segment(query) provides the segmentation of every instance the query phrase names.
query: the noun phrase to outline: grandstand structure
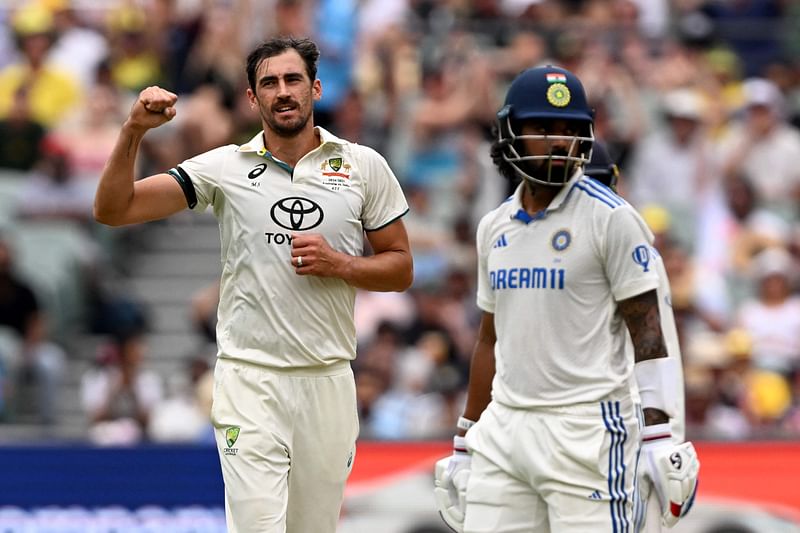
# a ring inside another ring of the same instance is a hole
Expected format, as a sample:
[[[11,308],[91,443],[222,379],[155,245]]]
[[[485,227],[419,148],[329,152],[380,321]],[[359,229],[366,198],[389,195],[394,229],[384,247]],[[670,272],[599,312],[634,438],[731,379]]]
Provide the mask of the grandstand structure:
[[[115,247],[113,231],[123,233],[119,238],[126,241],[124,254],[115,261],[124,262],[125,274],[115,274],[115,290],[132,295],[145,312],[147,319],[146,337],[147,355],[145,365],[164,378],[185,372],[187,360],[198,355],[209,355],[209,347],[194,329],[190,317],[190,301],[194,293],[218,280],[220,271],[219,240],[217,223],[210,213],[197,214],[187,211],[167,221],[155,222],[136,228],[134,236],[124,235],[125,230],[110,228],[94,228],[105,234],[105,241],[91,238],[83,224],[60,220],[28,220],[15,216],[15,207],[25,177],[4,171],[0,179],[0,232],[13,244],[15,269],[32,287],[47,318],[49,337],[66,351],[66,364],[55,425],[43,425],[34,420],[29,406],[19,404],[36,400],[22,390],[14,412],[0,427],[0,442],[13,443],[53,440],[85,441],[88,421],[80,400],[80,379],[93,364],[108,335],[89,332],[87,326],[89,276],[93,275],[103,252],[98,247]],[[7,332],[0,334],[0,342],[13,343]]]

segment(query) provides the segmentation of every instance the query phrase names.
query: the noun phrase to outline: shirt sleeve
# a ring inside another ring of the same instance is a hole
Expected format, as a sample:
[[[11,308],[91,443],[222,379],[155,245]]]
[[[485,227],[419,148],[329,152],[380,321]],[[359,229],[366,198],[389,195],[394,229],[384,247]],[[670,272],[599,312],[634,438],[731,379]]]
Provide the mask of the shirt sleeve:
[[[629,204],[615,209],[610,213],[607,223],[604,249],[606,270],[614,300],[620,301],[643,293],[658,288],[658,273],[655,264],[652,243],[653,237],[651,232],[637,212]]]
[[[403,192],[395,175],[384,158],[374,150],[366,147],[359,147],[362,151],[360,155],[363,177],[365,184],[365,199],[362,214],[362,225],[366,231],[373,231],[381,229],[402,216],[408,211],[408,205]]]
[[[225,155],[229,152],[230,147],[220,147],[188,159],[168,171],[179,183],[186,197],[188,206],[193,210],[203,212],[209,205],[213,206],[220,198],[220,188],[219,184],[224,168]]]
[[[495,302],[494,295],[490,285],[488,271],[488,253],[491,247],[486,245],[488,229],[488,223],[486,215],[479,223],[476,234],[476,246],[478,258],[477,289],[477,304],[480,309],[489,313],[495,313]]]

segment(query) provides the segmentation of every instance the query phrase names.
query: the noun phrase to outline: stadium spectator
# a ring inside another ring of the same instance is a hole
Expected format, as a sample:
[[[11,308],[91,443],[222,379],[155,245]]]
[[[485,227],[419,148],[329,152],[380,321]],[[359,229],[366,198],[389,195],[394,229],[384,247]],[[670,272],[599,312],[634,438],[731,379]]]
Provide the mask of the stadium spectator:
[[[110,342],[100,348],[95,365],[81,377],[81,403],[89,421],[89,436],[92,442],[101,445],[135,445],[148,439],[147,428],[152,411],[163,398],[163,387],[161,377],[144,366],[147,349],[147,342],[143,331],[132,329],[112,336]]]
[[[49,128],[59,123],[81,102],[82,94],[79,83],[70,73],[63,71],[48,61],[48,53],[53,43],[54,24],[52,14],[44,7],[34,3],[28,3],[19,8],[13,15],[12,24],[21,54],[17,61],[8,65],[0,71],[0,118],[8,117],[16,98],[22,89],[27,96],[30,113],[33,120]]]
[[[791,239],[791,225],[778,214],[764,207],[759,207],[753,186],[739,174],[725,179],[706,198],[698,219],[697,233],[694,242],[694,255],[699,267],[721,276],[726,280],[731,306],[739,306],[744,298],[751,296],[755,290],[751,274],[753,257],[767,248],[782,245]]]
[[[800,168],[794,163],[800,156],[800,131],[786,122],[786,99],[775,84],[763,78],[754,78],[744,81],[744,119],[724,148],[723,171],[729,177],[739,173],[754,186],[758,205],[769,208],[788,220],[797,220],[798,214],[797,204],[800,197]]]
[[[134,94],[146,87],[160,82],[163,76],[162,66],[156,45],[149,30],[145,11],[135,4],[126,3],[116,7],[110,12],[108,25],[110,45],[111,75],[115,84],[123,90]]]
[[[6,371],[9,375],[8,384],[11,389],[11,416],[23,420],[29,419],[47,424],[54,424],[57,420],[57,414],[60,400],[66,361],[65,351],[49,339],[47,328],[47,316],[31,286],[14,271],[14,253],[11,244],[5,235],[0,240],[0,325],[8,328],[15,341],[11,346],[12,353],[3,354],[6,359]]]
[[[360,41],[358,19],[358,0],[318,0],[315,6],[312,34],[325,54],[320,58],[318,75],[326,90],[315,107],[315,121],[321,126],[337,132],[340,136],[345,133],[335,130],[334,125],[338,109],[348,96],[352,85],[356,51],[356,44]],[[339,22],[331,25],[332,19]]]
[[[0,138],[4,139],[0,147],[0,169],[7,169],[21,171],[30,170],[39,159],[41,143],[45,136],[46,130],[43,125],[34,120],[30,112],[28,88],[20,86],[14,94],[12,103],[6,116],[0,120]]]
[[[780,247],[766,249],[753,260],[752,274],[757,281],[757,295],[744,301],[738,311],[737,324],[753,338],[752,361],[756,368],[777,372],[788,379],[800,365],[800,299],[794,291],[794,282],[797,274],[796,261],[790,253]]]
[[[27,177],[19,192],[17,213],[21,218],[42,220],[53,219],[67,220],[87,224],[92,220],[91,213],[94,191],[97,182],[76,179],[71,163],[72,161],[64,146],[60,145],[58,140],[52,137],[46,137],[43,142],[41,159]]]
[[[54,65],[70,73],[72,77],[78,81],[83,91],[89,91],[96,83],[98,70],[109,54],[109,46],[106,38],[101,31],[94,28],[83,19],[83,12],[72,6],[73,0],[50,0],[47,4],[52,13],[55,40],[48,54],[48,60]],[[91,103],[91,95],[86,99]]]
[[[209,357],[199,354],[190,358],[185,364],[186,371],[172,374],[167,379],[167,391],[164,398],[153,406],[147,421],[147,434],[152,441],[163,443],[194,443],[213,444],[214,440],[210,416],[210,397],[208,389],[213,372],[209,363]]]
[[[226,108],[232,108],[241,84],[240,76],[242,56],[247,36],[240,31],[247,14],[244,2],[238,2],[234,6],[214,1],[210,8],[203,13],[200,22],[200,28],[196,37],[191,44],[180,79],[180,92],[188,94],[207,84],[213,84],[221,94],[221,101]]]
[[[630,181],[628,191],[631,203],[639,208],[656,203],[667,209],[673,221],[672,234],[687,244],[695,234],[694,220],[699,207],[697,202],[703,199],[713,173],[711,155],[703,127],[704,109],[700,95],[692,89],[675,89],[664,95],[662,107],[665,126],[655,128],[637,144],[629,171]]]
[[[116,139],[117,125],[123,114],[124,101],[117,88],[107,83],[96,83],[87,88],[87,102],[79,110],[52,130],[49,136],[64,149],[75,179],[95,189],[105,163],[112,150]]]

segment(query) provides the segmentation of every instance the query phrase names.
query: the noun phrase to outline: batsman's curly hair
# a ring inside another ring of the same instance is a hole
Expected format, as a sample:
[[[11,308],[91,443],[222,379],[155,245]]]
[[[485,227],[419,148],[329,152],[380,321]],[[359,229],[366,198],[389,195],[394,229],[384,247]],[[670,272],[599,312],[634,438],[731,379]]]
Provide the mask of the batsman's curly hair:
[[[513,166],[504,159],[504,153],[509,145],[509,140],[499,138],[499,127],[495,124],[492,128],[492,136],[493,140],[490,147],[490,153],[493,163],[503,177],[512,182],[516,182],[519,178],[514,170]]]

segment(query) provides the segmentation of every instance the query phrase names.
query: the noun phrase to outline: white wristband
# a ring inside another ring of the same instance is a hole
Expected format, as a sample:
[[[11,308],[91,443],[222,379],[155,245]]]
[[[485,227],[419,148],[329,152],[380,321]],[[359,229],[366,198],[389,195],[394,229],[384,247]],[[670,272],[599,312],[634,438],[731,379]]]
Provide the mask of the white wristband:
[[[634,365],[634,372],[640,395],[642,408],[654,408],[662,411],[670,418],[678,417],[678,400],[676,395],[680,387],[681,376],[677,360],[672,357],[660,357],[639,362]]]
[[[458,418],[457,424],[457,428],[462,430],[467,431],[473,426],[474,426],[476,422],[466,418],[462,416]]]
[[[662,424],[648,425],[643,426],[642,431],[642,444],[651,444],[663,441],[669,441],[671,438],[671,428],[669,423],[660,423]]]
[[[465,454],[470,453],[467,447],[465,438],[460,436],[454,436],[453,443],[454,453]]]

